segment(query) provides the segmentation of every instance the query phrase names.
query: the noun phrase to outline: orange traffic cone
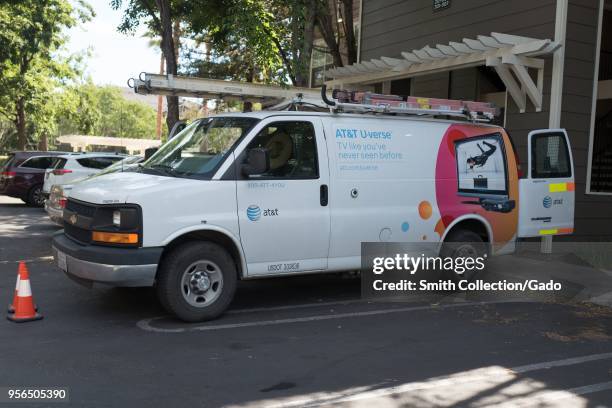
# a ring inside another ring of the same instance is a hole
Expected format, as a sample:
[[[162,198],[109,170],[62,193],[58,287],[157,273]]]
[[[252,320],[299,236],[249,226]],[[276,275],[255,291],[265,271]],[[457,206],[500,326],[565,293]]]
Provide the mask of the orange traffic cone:
[[[18,291],[19,287],[21,270],[25,267],[25,264],[22,260],[19,264],[19,266],[17,276],[16,283],[13,300],[11,304],[9,304],[8,309],[8,313],[14,313],[16,302],[17,304]]]
[[[37,313],[35,308],[30,285],[28,271],[25,263],[20,263],[19,272],[19,285],[16,300],[13,305],[14,307],[14,314],[7,316],[7,319],[16,322],[24,322],[43,319],[43,316]]]

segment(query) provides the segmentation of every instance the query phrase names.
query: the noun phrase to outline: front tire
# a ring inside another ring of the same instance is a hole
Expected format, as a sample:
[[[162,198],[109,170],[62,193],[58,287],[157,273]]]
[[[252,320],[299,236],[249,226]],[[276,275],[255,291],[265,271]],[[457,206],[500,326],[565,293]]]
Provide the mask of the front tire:
[[[445,241],[440,252],[440,257],[445,258],[449,257],[455,259],[469,257],[474,258],[487,256],[487,245],[483,240],[481,236],[470,230],[459,230],[450,234]],[[453,270],[445,271],[446,278],[456,283],[462,280],[473,281],[480,270],[474,269],[471,272],[466,270],[463,274],[459,274]]]
[[[157,294],[161,304],[166,310],[182,320],[189,322],[198,322],[214,319],[223,313],[232,301],[235,292],[237,281],[237,273],[234,261],[228,252],[220,246],[211,242],[189,242],[181,245],[171,250],[164,258],[160,265],[157,277]]]

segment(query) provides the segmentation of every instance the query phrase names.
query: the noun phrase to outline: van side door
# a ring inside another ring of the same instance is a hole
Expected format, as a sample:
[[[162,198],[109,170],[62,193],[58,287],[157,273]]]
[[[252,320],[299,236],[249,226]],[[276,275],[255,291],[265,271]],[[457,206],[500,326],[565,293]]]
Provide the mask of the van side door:
[[[534,237],[552,235],[572,234],[574,226],[575,189],[574,176],[574,168],[568,136],[564,129],[545,129],[530,132],[528,136],[528,177],[519,181],[519,237]]]
[[[286,274],[327,269],[330,229],[330,214],[328,202],[329,173],[327,151],[321,118],[302,116],[283,116],[267,118],[258,125],[236,154],[237,204],[241,243],[245,254],[249,276]],[[247,152],[252,149],[266,149],[269,155],[270,167],[266,173],[257,175],[245,175],[241,168],[247,157]]]

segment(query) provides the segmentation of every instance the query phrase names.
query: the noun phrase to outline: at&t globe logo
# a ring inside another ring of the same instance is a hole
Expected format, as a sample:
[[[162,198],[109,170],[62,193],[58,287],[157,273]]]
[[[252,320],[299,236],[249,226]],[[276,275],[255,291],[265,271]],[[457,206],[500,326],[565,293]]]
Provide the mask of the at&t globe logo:
[[[252,221],[256,221],[260,219],[261,215],[261,210],[259,206],[255,205],[250,205],[247,209],[246,211],[248,219]]]
[[[545,196],[543,200],[543,204],[544,208],[550,208],[552,206],[553,202],[552,198],[549,196]]]

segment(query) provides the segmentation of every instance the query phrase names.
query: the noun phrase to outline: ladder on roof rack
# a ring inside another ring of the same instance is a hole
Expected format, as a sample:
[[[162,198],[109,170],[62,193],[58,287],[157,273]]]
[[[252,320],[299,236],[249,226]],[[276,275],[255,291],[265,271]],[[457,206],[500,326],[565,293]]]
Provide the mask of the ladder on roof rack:
[[[326,97],[326,86],[324,85],[321,91],[321,98],[335,111],[365,113],[400,114],[423,116],[446,116],[459,117],[473,121],[482,122],[491,122],[500,111],[491,103],[434,98],[404,97],[393,95],[388,95],[359,91],[353,91],[334,89],[332,93],[333,102]]]
[[[308,104],[317,102],[323,107],[319,90],[308,88],[290,87],[284,88],[279,86],[233,81],[229,81],[192,77],[147,73],[143,72],[136,78],[129,78],[128,85],[135,93],[142,94],[171,95],[212,99],[216,99],[257,102],[265,106],[275,105],[285,100],[303,101]]]

